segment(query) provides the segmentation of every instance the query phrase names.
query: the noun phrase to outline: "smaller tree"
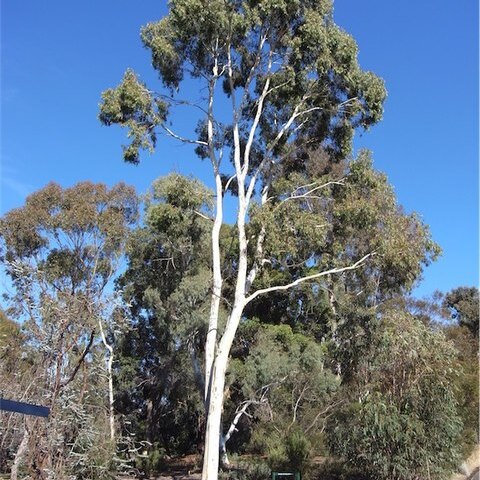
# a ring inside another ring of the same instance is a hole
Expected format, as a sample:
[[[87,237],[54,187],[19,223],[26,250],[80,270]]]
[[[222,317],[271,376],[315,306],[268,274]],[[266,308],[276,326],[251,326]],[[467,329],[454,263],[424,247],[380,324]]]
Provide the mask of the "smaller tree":
[[[377,330],[372,334],[371,345],[355,375],[345,387],[345,394],[349,394],[351,401],[336,412],[329,423],[328,434],[332,452],[342,457],[350,464],[372,478],[381,479],[392,479],[443,478],[455,467],[459,457],[459,436],[462,425],[457,412],[457,405],[452,385],[455,351],[440,332],[433,331],[409,314],[401,311],[384,312]]]
[[[313,339],[299,333],[295,333],[290,326],[261,324],[253,319],[241,325],[238,342],[234,345],[233,358],[227,378],[229,388],[226,417],[233,420],[229,428],[225,429],[224,441],[228,441],[235,431],[239,430],[239,437],[245,439],[247,432],[250,436],[248,448],[252,451],[269,455],[272,465],[276,468],[295,464],[298,469],[303,469],[307,462],[309,454],[321,452],[325,416],[333,408],[334,394],[339,385],[338,379],[325,367],[326,345],[318,343]]]
[[[451,318],[458,321],[459,325],[467,327],[475,338],[478,338],[479,330],[479,318],[480,314],[479,295],[479,290],[475,287],[458,287],[446,294],[442,304],[451,313]]]
[[[51,412],[48,421],[37,425],[34,436],[32,428],[26,428],[14,465],[19,465],[25,455],[25,463],[35,478],[46,478],[49,474],[59,478],[99,464],[91,458],[106,450],[108,454],[101,461],[110,462],[114,450],[112,384],[105,385],[103,361],[107,356],[111,360],[112,351],[108,349],[104,322],[112,300],[107,290],[119,264],[128,230],[137,219],[137,198],[133,189],[121,183],[109,189],[104,185],[83,182],[65,190],[53,182],[27,198],[25,206],[11,211],[0,219],[1,260],[14,288],[9,300],[11,315],[22,321],[28,344],[31,348],[29,354],[35,369],[27,400],[50,406]],[[100,332],[104,345],[96,337]]]
[[[447,314],[458,323],[451,325],[444,326],[445,335],[454,345],[457,351],[457,361],[456,368],[459,373],[455,383],[460,415],[464,423],[464,429],[462,433],[462,439],[463,455],[468,456],[473,448],[479,441],[479,426],[478,422],[479,404],[479,366],[478,362],[479,340],[478,334],[479,330],[479,290],[475,287],[458,287],[447,293],[443,298],[442,306],[447,309]]]
[[[136,426],[135,439],[138,446],[144,441],[148,445],[145,449],[152,458],[161,449],[169,455],[189,453],[200,444],[205,413],[203,398],[204,382],[200,366],[203,361],[202,347],[207,332],[205,318],[208,314],[210,295],[210,240],[209,235],[212,192],[196,180],[176,174],[171,174],[154,182],[147,199],[144,224],[133,232],[127,244],[127,269],[117,283],[129,308],[133,327],[120,342],[119,367],[117,371],[118,396],[117,407],[126,417],[125,430],[132,424]]]
[[[31,362],[31,358],[27,358],[26,337],[22,332],[20,325],[9,318],[4,312],[0,309],[0,397],[8,399],[15,399],[22,400],[29,392],[32,382],[34,373]],[[6,473],[10,471],[11,463],[16,449],[21,442],[23,430],[23,418],[17,414],[4,411],[0,411],[0,473]]]

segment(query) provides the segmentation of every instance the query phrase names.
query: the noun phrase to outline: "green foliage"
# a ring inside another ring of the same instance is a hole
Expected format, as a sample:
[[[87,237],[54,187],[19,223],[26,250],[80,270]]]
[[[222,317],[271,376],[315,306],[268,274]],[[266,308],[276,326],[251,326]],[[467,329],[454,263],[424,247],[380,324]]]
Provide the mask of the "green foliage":
[[[164,449],[158,444],[154,444],[148,451],[147,455],[141,456],[137,456],[136,461],[136,467],[141,471],[148,477],[156,472],[162,471],[165,467],[165,459],[166,453]]]
[[[219,472],[219,478],[223,480],[269,480],[271,477],[271,471],[267,464],[261,462],[249,463],[243,462],[236,469],[223,472]]]
[[[163,449],[170,455],[192,451],[199,444],[203,419],[203,403],[199,388],[201,380],[192,363],[193,358],[198,368],[201,361],[201,344],[205,335],[209,304],[211,277],[209,266],[210,256],[209,239],[211,192],[197,180],[179,175],[173,174],[155,181],[146,202],[145,225],[133,232],[127,245],[127,269],[118,282],[125,300],[129,303],[134,327],[121,341],[116,382],[118,390],[117,408],[127,419],[124,429],[128,431],[134,426],[137,446],[145,440]]]
[[[365,274],[360,283],[368,285],[374,283],[378,292],[409,290],[420,277],[423,266],[427,266],[439,256],[440,248],[432,241],[428,227],[414,214],[405,214],[395,198],[394,192],[385,175],[375,170],[369,152],[363,150],[355,161],[351,163],[345,181],[345,188],[340,188],[332,211],[335,218],[334,247],[344,258],[352,248],[357,252],[376,252],[369,269],[362,270]],[[350,248],[345,248],[346,243]]]
[[[342,333],[343,338],[363,340],[368,333],[373,312],[369,307],[384,302],[396,294],[408,291],[419,281],[423,269],[438,257],[440,249],[432,240],[428,227],[416,215],[403,212],[385,175],[375,170],[369,152],[364,151],[350,163],[332,164],[322,149],[304,163],[304,171],[287,162],[272,181],[269,200],[264,206],[254,205],[251,211],[250,233],[255,238],[265,229],[264,251],[265,263],[255,282],[255,287],[259,288],[288,283],[307,275],[312,275],[333,267],[339,268],[352,264],[364,255],[372,254],[365,265],[341,277],[331,275],[285,291],[256,299],[247,309],[248,316],[256,316],[269,323],[287,323],[315,336],[318,340]],[[350,356],[356,352],[347,348],[343,351]],[[355,335],[354,330],[362,335]]]
[[[254,4],[247,1],[235,2],[188,0],[175,0],[169,3],[169,15],[157,22],[151,22],[142,29],[141,36],[144,45],[151,53],[153,66],[173,98],[179,90],[187,70],[194,78],[210,80],[224,77],[224,91],[228,95],[243,89],[245,103],[253,107],[268,77],[272,89],[265,101],[264,112],[260,121],[260,135],[252,156],[264,153],[279,131],[275,126],[284,125],[298,104],[309,113],[302,116],[302,137],[314,140],[318,145],[323,143],[332,155],[341,158],[350,152],[353,132],[357,127],[367,128],[381,119],[386,92],[382,80],[372,73],[361,70],[357,58],[357,47],[353,38],[333,23],[331,1],[318,2],[291,0],[277,1],[263,0]],[[124,150],[124,159],[138,163],[138,150],[155,147],[155,127],[163,125],[169,102],[164,95],[158,95],[140,83],[134,73],[129,70],[118,87],[103,93],[99,119],[106,125],[115,123],[128,128],[133,142]],[[232,131],[216,126],[216,136],[221,143],[228,144]],[[246,127],[252,122],[255,108],[245,108],[239,121]],[[268,70],[269,52],[277,52],[276,64],[278,68]],[[285,150],[286,141],[282,140],[275,150],[275,155]],[[226,71],[231,71],[231,78],[226,78]]]
[[[305,472],[308,467],[312,448],[308,440],[302,432],[298,431],[294,431],[285,438],[285,451],[288,462],[289,468],[295,471]]]
[[[334,453],[341,456],[350,464],[366,473],[372,478],[412,479],[421,476],[436,478],[445,478],[457,464],[459,457],[458,447],[461,424],[457,411],[457,404],[452,386],[454,351],[441,333],[431,331],[423,324],[407,314],[398,311],[385,313],[383,319],[374,335],[371,347],[358,373],[344,389],[352,400],[336,412],[327,429],[330,443]]]
[[[307,479],[313,450],[313,446],[303,432],[299,429],[294,429],[285,436],[274,441],[269,441],[269,448],[267,452],[268,463],[271,469],[276,471],[301,472],[303,477]]]
[[[23,348],[26,342],[26,337],[21,331],[20,325],[19,325],[8,317],[1,309],[0,311],[0,360],[2,364],[2,372],[6,374],[8,372],[12,373],[21,367],[22,361],[21,357]]]
[[[267,297],[259,296],[242,311],[242,318],[226,380],[224,419],[232,419],[243,407],[247,409],[230,444],[250,441],[250,448],[300,464],[307,461],[307,452],[319,453],[326,417],[340,400],[337,393],[341,373],[372,409],[365,411],[365,426],[378,414],[394,413],[396,426],[422,419],[413,428],[424,442],[421,429],[431,423],[431,433],[452,441],[456,423],[453,402],[442,378],[444,357],[429,357],[420,335],[406,339],[379,320],[383,301],[412,289],[425,267],[441,253],[432,240],[428,228],[416,215],[403,213],[385,176],[374,169],[369,152],[361,152],[356,160],[348,161],[355,129],[367,129],[381,119],[386,92],[381,78],[359,67],[355,40],[332,21],[332,1],[290,0],[231,1],[171,0],[167,17],[143,27],[141,37],[165,90],[147,89],[130,70],[118,88],[104,92],[100,121],[127,127],[133,140],[124,157],[138,163],[140,149],[154,149],[157,127],[182,142],[195,144],[198,157],[211,160],[217,187],[217,202],[228,191],[239,198],[240,214],[251,193],[248,214],[234,226],[224,225],[220,233],[222,296],[218,336],[235,298],[236,279],[246,262],[256,275],[250,291],[296,282],[305,277],[368,259],[358,268],[341,276],[328,275]],[[118,378],[124,393],[121,409],[140,428],[142,438],[163,442],[165,448],[173,443],[171,431],[198,440],[201,427],[201,399],[195,391],[205,338],[211,285],[211,194],[198,183],[175,174],[156,183],[143,228],[136,231],[128,245],[129,267],[119,282],[137,328],[124,339],[123,359],[126,375],[120,370]],[[191,104],[178,95],[187,73],[208,96],[204,105],[198,105],[196,137],[186,139],[175,134],[165,122],[174,106]],[[446,411],[453,415],[445,430],[432,420],[435,407],[422,397],[444,398]],[[223,94],[233,99],[232,125],[224,125],[214,110],[225,101],[217,86],[223,81]],[[247,262],[241,261],[242,220],[246,223]],[[419,332],[402,318],[397,322],[411,332]],[[194,446],[194,441],[175,446],[176,451]],[[418,358],[405,353],[408,344],[418,353]],[[432,451],[441,456],[443,445],[433,444]],[[378,379],[386,377],[389,383],[383,389]],[[190,355],[193,368],[186,366]]]
[[[228,378],[230,399],[226,404],[225,419],[233,418],[235,408],[243,402],[250,402],[248,421],[242,421],[239,433],[233,436],[231,442],[232,449],[240,442],[248,441],[248,451],[267,455],[271,465],[296,465],[304,467],[308,464],[309,453],[317,454],[322,452],[321,432],[324,420],[323,411],[328,412],[330,404],[338,387],[338,381],[330,371],[324,367],[325,357],[325,346],[304,335],[296,333],[287,325],[262,325],[255,321],[249,321],[241,326],[238,338],[238,348],[234,347]]]
[[[457,374],[454,378],[455,391],[458,404],[458,412],[463,422],[463,426],[461,442],[463,456],[465,458],[469,456],[472,450],[479,441],[479,426],[478,422],[479,406],[479,389],[478,338],[472,336],[471,331],[465,326],[447,326],[444,331],[447,338],[452,342],[455,347],[457,352],[456,357],[455,367]]]
[[[444,307],[450,310],[451,318],[456,320],[459,324],[467,327],[470,331],[474,338],[478,338],[479,330],[479,318],[480,314],[479,293],[479,289],[475,287],[459,287],[446,294],[443,303]]]
[[[127,70],[121,83],[117,88],[106,90],[102,95],[102,101],[99,118],[104,125],[118,124],[129,129],[128,137],[132,139],[130,145],[123,147],[123,156],[125,161],[133,163],[139,163],[139,149],[147,149],[153,152],[156,142],[156,136],[154,128],[165,121],[167,110],[167,105],[159,99],[152,99],[148,90],[144,84],[140,82],[133,71]]]
[[[137,200],[134,189],[124,184],[118,184],[109,190],[105,185],[82,182],[70,188],[63,189],[53,182],[27,198],[25,206],[8,212],[0,221],[0,233],[4,242],[6,261],[23,260],[47,253],[44,259],[44,268],[51,282],[66,277],[74,284],[85,280],[86,273],[81,273],[80,266],[88,266],[87,272],[92,272],[93,267],[92,260],[99,251],[96,243],[101,243],[104,254],[95,265],[95,275],[106,275],[109,268],[108,256],[113,256],[121,250],[128,229],[137,219]],[[68,240],[72,242],[73,247],[67,248]]]
[[[124,248],[129,229],[137,220],[138,199],[133,188],[121,183],[108,189],[105,185],[83,182],[69,188],[63,188],[53,182],[28,197],[25,206],[10,211],[0,219],[0,229],[3,266],[12,283],[12,294],[5,297],[9,304],[8,314],[22,322],[22,335],[9,338],[19,350],[7,349],[10,362],[17,360],[17,368],[0,372],[9,386],[9,397],[22,399],[51,407],[48,421],[36,425],[35,435],[27,432],[28,447],[23,460],[27,471],[34,473],[42,468],[54,478],[65,478],[74,474],[81,478],[105,478],[110,470],[115,449],[110,440],[108,418],[108,387],[104,369],[104,349],[96,335],[99,322],[105,322],[104,328],[113,345],[115,333],[105,325],[115,323],[115,298],[106,294],[106,287],[112,280]],[[21,439],[17,435],[12,444],[18,446]],[[8,423],[9,429],[17,425]],[[16,432],[23,432],[23,426]]]

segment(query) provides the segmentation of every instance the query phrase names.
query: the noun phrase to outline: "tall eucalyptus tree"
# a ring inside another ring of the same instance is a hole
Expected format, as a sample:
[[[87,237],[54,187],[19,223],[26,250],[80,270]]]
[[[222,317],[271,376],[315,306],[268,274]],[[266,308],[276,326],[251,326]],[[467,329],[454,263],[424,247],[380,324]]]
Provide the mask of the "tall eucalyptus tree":
[[[169,15],[142,28],[142,42],[152,53],[152,65],[158,72],[165,89],[159,93],[145,86],[133,71],[128,70],[119,86],[103,93],[99,119],[106,125],[119,124],[129,130],[130,144],[124,147],[124,160],[138,164],[140,149],[154,150],[160,132],[195,146],[198,157],[210,160],[215,188],[215,207],[211,232],[212,262],[211,266],[212,286],[204,369],[207,418],[203,478],[213,480],[218,476],[220,430],[225,376],[230,350],[240,321],[248,304],[266,294],[290,289],[305,282],[361,268],[371,260],[376,252],[359,249],[349,262],[337,264],[331,254],[305,258],[303,248],[280,253],[286,269],[294,269],[298,262],[308,267],[308,272],[288,283],[271,284],[261,289],[254,284],[259,272],[269,269],[275,261],[265,256],[265,245],[269,238],[269,217],[261,218],[264,208],[277,200],[288,206],[289,214],[284,216],[288,247],[296,248],[294,238],[309,237],[318,252],[331,230],[330,221],[315,222],[309,208],[309,201],[322,202],[314,194],[332,186],[337,179],[321,177],[299,184],[279,198],[279,192],[272,190],[272,184],[286,163],[294,158],[300,172],[310,146],[322,147],[333,162],[350,154],[353,132],[358,128],[367,128],[381,119],[385,91],[382,79],[358,67],[356,41],[333,22],[331,1],[287,0],[274,1],[172,0]],[[224,201],[229,192],[236,196],[237,216],[236,227],[238,247],[234,293],[225,327],[220,332],[218,320],[224,285],[220,232],[224,219]],[[173,129],[167,120],[174,106],[189,104],[200,114],[195,136],[189,137]],[[190,74],[208,92],[201,103],[180,97],[181,83]],[[230,107],[230,119],[225,123],[226,96]],[[249,221],[258,218],[258,228],[249,229]]]

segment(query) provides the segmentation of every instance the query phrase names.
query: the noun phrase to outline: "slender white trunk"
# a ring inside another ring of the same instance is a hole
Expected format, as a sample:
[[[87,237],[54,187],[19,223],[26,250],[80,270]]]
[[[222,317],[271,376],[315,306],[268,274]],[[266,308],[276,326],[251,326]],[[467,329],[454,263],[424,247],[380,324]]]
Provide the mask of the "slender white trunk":
[[[211,387],[209,397],[209,401],[205,442],[204,459],[202,475],[202,480],[216,480],[218,477],[221,418],[222,413],[224,384],[227,359],[226,355],[220,355],[218,351],[217,353],[211,376]]]
[[[223,192],[220,174],[215,171],[216,191],[216,211],[214,224],[211,237],[212,241],[212,255],[213,283],[209,322],[205,348],[205,401],[207,405],[210,390],[211,376],[215,355],[215,350],[217,339],[218,319],[222,290],[221,258],[220,253],[220,231],[223,221]]]
[[[113,378],[113,363],[114,357],[113,348],[107,341],[105,336],[101,319],[99,319],[98,322],[102,341],[104,345],[108,352],[107,369],[108,382],[109,402],[109,414],[110,436],[113,443],[115,439],[115,429],[114,406],[114,401]]]
[[[234,304],[225,329],[211,365],[211,374],[206,370],[206,402],[208,406],[203,469],[202,474],[202,480],[217,480],[218,476],[220,445],[222,421],[221,422],[225,381],[225,375],[231,346],[243,312],[247,274],[247,239],[245,229],[245,223],[248,204],[245,189],[245,180],[248,168],[248,154],[244,161],[243,169],[241,163],[241,151],[237,109],[235,103],[235,94],[232,81],[232,63],[229,55],[229,77],[232,90],[232,103],[234,115],[233,124],[234,154],[234,162],[238,187],[238,210],[237,223],[239,246],[238,262]],[[219,172],[215,169],[215,177],[217,184],[217,220],[218,216],[218,190]],[[216,264],[214,259],[214,281]],[[220,270],[220,256],[217,263]],[[209,326],[209,334],[211,330]]]
[[[211,377],[211,384],[207,422],[202,480],[217,480],[220,455],[220,441],[222,436],[221,431],[222,421],[223,399],[225,383],[225,375],[228,363],[229,354],[232,343],[243,312],[243,302],[234,307],[218,347]]]
[[[11,469],[10,480],[17,480],[18,476],[18,469],[23,459],[25,453],[27,449],[29,438],[29,433],[26,427],[25,428],[22,440],[19,446],[15,456],[14,462]]]
[[[220,431],[220,465],[228,467],[230,464],[227,451],[226,448],[226,437]]]
[[[214,135],[214,96],[216,83],[219,75],[218,58],[214,54],[214,65],[212,73],[213,75],[209,82],[209,93],[207,123],[208,146],[210,159],[213,169],[215,182],[216,198],[215,218],[211,236],[212,242],[212,263],[213,281],[211,303],[209,322],[205,347],[205,382],[204,399],[207,410],[206,413],[208,417],[208,407],[211,382],[211,376],[214,362],[217,339],[218,319],[222,290],[221,258],[220,249],[220,231],[223,221],[223,188],[220,173],[220,161],[217,157],[215,152]],[[218,49],[218,38],[216,47]]]
[[[108,374],[109,392],[109,405],[110,437],[113,443],[115,440],[115,434],[114,411],[114,401],[113,378],[112,370],[113,360],[113,349],[111,349],[110,354],[107,365]]]

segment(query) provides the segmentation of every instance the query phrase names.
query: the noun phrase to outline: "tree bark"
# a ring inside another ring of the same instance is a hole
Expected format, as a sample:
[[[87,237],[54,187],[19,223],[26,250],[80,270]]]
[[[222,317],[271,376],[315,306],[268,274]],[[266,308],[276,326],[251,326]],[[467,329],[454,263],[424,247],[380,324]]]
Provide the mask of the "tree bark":
[[[211,378],[211,386],[208,407],[207,426],[206,430],[204,458],[202,476],[202,480],[216,480],[218,477],[218,468],[219,468],[221,437],[223,436],[221,431],[222,421],[223,399],[225,383],[225,375],[228,363],[230,349],[243,312],[243,302],[242,304],[234,306],[215,356],[215,360]]]
[[[105,347],[108,351],[107,370],[108,382],[109,404],[109,416],[110,434],[110,438],[114,443],[115,439],[115,429],[114,406],[114,401],[113,378],[113,373],[112,368],[114,356],[113,348],[107,341],[105,336],[101,319],[98,319],[98,322],[102,341]]]
[[[29,434],[28,430],[25,424],[25,428],[22,440],[19,446],[15,456],[14,462],[11,469],[10,480],[17,480],[18,476],[18,470],[28,446],[29,438]]]

